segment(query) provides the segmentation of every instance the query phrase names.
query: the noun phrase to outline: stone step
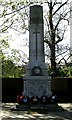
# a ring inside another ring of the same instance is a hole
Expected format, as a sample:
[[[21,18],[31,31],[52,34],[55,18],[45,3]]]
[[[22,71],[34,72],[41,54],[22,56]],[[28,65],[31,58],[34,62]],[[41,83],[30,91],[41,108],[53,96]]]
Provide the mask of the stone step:
[[[54,111],[63,111],[64,109],[60,106],[57,104],[34,104],[22,105],[18,105],[20,104],[17,105],[12,107],[11,110],[14,111],[22,111],[35,110],[41,110]]]

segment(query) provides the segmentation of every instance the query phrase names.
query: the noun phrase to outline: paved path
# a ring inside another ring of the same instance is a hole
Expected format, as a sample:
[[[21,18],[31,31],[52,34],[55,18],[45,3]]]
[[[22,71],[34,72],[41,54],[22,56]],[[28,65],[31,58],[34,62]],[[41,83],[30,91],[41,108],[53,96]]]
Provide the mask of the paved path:
[[[72,120],[72,103],[62,104],[58,104],[65,109],[63,110],[65,111],[53,111],[49,112],[51,111],[46,111],[45,113],[45,111],[41,113],[37,112],[38,111],[33,112],[21,111],[11,111],[10,108],[16,104],[14,103],[2,103],[4,104],[0,104],[0,109],[1,107],[0,112],[0,120]]]

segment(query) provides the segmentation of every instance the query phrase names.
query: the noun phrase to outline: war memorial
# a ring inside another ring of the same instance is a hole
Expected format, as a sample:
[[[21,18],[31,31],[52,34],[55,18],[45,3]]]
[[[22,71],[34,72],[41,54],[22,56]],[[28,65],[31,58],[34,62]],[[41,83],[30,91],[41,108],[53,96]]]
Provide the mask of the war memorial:
[[[3,103],[2,108],[1,114],[0,115],[0,119],[2,116],[2,120],[5,119],[17,119],[17,120],[21,118],[26,119],[37,119],[41,120],[46,119],[58,119],[56,120],[65,119],[71,119],[72,117],[72,104],[59,104],[57,101],[57,96],[52,93],[51,84],[51,76],[49,76],[46,64],[45,63],[44,46],[44,29],[43,12],[43,7],[39,5],[33,5],[35,6],[30,6],[30,12],[29,29],[29,61],[26,72],[25,76],[23,78],[23,90],[21,94],[17,96],[17,103]],[[36,110],[36,112],[33,111],[33,113],[28,113],[29,111],[27,110]],[[60,84],[61,85],[63,86],[63,89],[67,89],[61,83],[63,83],[62,81]],[[53,83],[52,87],[56,89],[54,86],[55,84]],[[14,87],[14,82],[12,79],[13,85]],[[57,88],[58,90],[58,86],[59,84],[57,84]],[[66,81],[65,79],[64,84],[65,86],[65,81]],[[5,83],[6,87],[8,86]],[[19,90],[19,85],[18,88]],[[14,93],[13,89],[12,90]],[[1,103],[0,106],[1,108]],[[16,90],[15,92],[17,92]],[[17,81],[16,82],[17,84]]]
[[[29,30],[29,62],[27,68],[26,73],[23,79],[24,83],[23,84],[23,90],[22,94],[17,96],[17,102],[18,104],[14,107],[11,108],[11,110],[18,110],[20,111],[32,109],[39,109],[56,110],[63,110],[59,105],[58,107],[57,100],[57,96],[52,93],[51,90],[51,76],[48,75],[48,72],[47,67],[45,63],[44,46],[44,29],[43,12],[43,7],[39,5],[33,5],[35,6],[30,6],[30,13]]]

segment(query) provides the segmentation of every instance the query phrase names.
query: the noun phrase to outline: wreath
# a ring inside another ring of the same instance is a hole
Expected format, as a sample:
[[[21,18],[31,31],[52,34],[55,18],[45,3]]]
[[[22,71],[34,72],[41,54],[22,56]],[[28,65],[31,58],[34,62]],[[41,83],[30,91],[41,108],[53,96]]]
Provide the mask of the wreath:
[[[57,96],[55,95],[53,95],[49,98],[51,99],[51,103],[54,103],[52,104],[57,103]]]
[[[30,100],[31,103],[34,104],[38,104],[40,101],[38,96],[32,96]]]
[[[41,96],[40,101],[40,103],[45,104],[48,102],[48,98],[45,94],[44,96]]]
[[[17,103],[21,104],[20,103],[20,95],[18,95],[17,98]]]
[[[23,96],[18,95],[17,98],[17,102],[20,104],[28,104],[30,102],[30,98],[27,96],[25,96],[21,95]]]
[[[39,75],[41,75],[42,71],[42,69],[38,66],[34,67],[32,70],[32,74],[36,76]]]

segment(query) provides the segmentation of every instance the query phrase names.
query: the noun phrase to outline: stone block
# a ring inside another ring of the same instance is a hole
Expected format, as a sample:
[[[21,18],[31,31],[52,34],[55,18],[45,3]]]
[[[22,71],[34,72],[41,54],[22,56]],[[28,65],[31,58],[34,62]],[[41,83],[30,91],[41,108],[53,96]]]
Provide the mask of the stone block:
[[[28,95],[26,96],[33,97],[31,96],[35,95],[39,97],[43,96],[44,95],[50,96],[51,94],[51,77],[47,76],[31,76],[28,78],[29,77],[25,78],[24,79],[24,90],[22,94],[24,95]]]

